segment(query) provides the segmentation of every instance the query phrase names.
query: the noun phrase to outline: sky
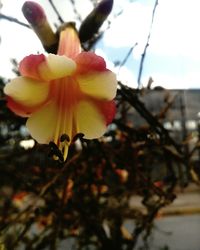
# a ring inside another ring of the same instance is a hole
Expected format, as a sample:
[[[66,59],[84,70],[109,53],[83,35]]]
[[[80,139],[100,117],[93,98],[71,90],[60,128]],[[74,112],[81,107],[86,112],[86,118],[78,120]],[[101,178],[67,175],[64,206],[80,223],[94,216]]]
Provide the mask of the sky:
[[[148,49],[144,64],[144,68],[141,81],[144,88],[147,84],[149,77],[152,77],[154,81],[152,86],[161,86],[165,88],[179,88],[183,89],[192,88],[200,88],[200,30],[199,28],[200,20],[199,10],[200,6],[200,0],[159,0],[159,4],[157,7],[155,17]],[[111,22],[110,28],[106,30],[103,37],[96,46],[95,52],[106,59],[108,67],[116,72],[119,80],[132,87],[137,87],[137,80],[140,62],[150,27],[153,7],[155,2],[154,0],[115,0],[113,10],[109,18]],[[9,22],[5,20],[0,20],[0,34],[1,38],[0,51],[0,75],[9,78],[13,77],[12,66],[10,62],[10,58],[16,58],[19,62],[24,56],[44,51],[35,34],[31,30],[14,23]],[[21,11],[24,0],[1,0],[3,6],[1,10],[2,13],[16,18],[21,21],[26,22]],[[70,1],[64,0],[56,0],[59,12],[65,21],[74,21],[76,18],[70,5]],[[35,2],[39,2],[45,9],[49,20],[53,28],[55,23],[59,24],[57,17],[48,2],[48,0],[39,0]],[[77,8],[83,19],[92,9],[92,5],[89,0],[83,1],[77,1]],[[120,69],[113,65],[117,62],[122,62],[130,49],[135,43],[139,44],[134,48],[125,65],[121,66]],[[102,29],[106,28],[108,24],[105,24]]]

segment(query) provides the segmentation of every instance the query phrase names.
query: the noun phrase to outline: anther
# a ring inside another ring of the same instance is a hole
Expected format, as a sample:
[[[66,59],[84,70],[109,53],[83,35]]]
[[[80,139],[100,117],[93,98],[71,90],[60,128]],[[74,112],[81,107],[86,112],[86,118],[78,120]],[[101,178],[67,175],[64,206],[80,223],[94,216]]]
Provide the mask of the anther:
[[[59,149],[57,145],[52,141],[49,142],[50,149],[51,151],[49,152],[49,156],[52,157],[52,155],[54,160],[58,160],[59,159],[62,163],[64,160],[64,158],[62,153]]]
[[[70,142],[70,137],[66,134],[62,134],[60,138],[60,142],[64,142],[65,141]]]
[[[73,138],[72,142],[73,141],[74,143],[77,139],[81,139],[85,136],[84,135],[83,133],[77,133]]]
[[[58,148],[56,144],[52,141],[51,142],[50,140],[49,145],[52,150],[58,150]]]

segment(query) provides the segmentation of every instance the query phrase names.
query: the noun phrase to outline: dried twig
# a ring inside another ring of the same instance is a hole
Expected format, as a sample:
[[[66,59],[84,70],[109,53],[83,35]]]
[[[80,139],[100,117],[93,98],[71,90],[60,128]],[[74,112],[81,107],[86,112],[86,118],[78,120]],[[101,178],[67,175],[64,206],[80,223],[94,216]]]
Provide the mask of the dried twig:
[[[137,43],[135,43],[129,50],[122,62],[121,62],[119,66],[118,72],[118,74],[122,66],[124,66],[131,54],[134,49],[137,45]]]
[[[76,7],[75,1],[74,0],[70,0],[71,4],[73,8],[74,14],[75,14],[78,21],[80,21],[80,24],[82,22],[82,18],[78,11]]]
[[[138,112],[154,129],[159,135],[164,136],[167,142],[174,146],[174,147],[177,151],[179,153],[182,155],[182,151],[180,147],[171,137],[168,132],[158,120],[158,119],[153,116],[146,108],[144,104],[139,100],[136,94],[131,91],[125,86],[119,82],[118,83],[121,88],[120,87],[119,92],[125,100],[133,106]]]
[[[57,16],[59,21],[62,23],[64,23],[64,21],[56,7],[52,0],[49,0],[49,2],[55,12]]]
[[[139,66],[138,81],[137,79],[138,85],[138,89],[141,85],[141,78],[143,70],[144,61],[146,56],[147,48],[148,48],[151,35],[151,33],[153,25],[155,14],[156,9],[158,5],[158,0],[155,1],[157,2],[155,2],[153,10],[152,15],[151,23],[148,36],[147,39],[146,44],[144,48],[144,50],[141,56],[140,66]]]
[[[39,197],[45,196],[44,195],[47,191],[59,178],[59,177],[63,175],[63,174],[71,163],[78,159],[80,155],[80,153],[77,153],[77,154],[72,157],[72,158],[68,160],[58,174],[54,176],[54,178],[49,181],[42,189],[39,195]]]
[[[13,22],[27,28],[31,28],[30,27],[28,24],[24,23],[13,17],[5,15],[1,13],[0,14],[0,19],[4,19],[8,21]]]

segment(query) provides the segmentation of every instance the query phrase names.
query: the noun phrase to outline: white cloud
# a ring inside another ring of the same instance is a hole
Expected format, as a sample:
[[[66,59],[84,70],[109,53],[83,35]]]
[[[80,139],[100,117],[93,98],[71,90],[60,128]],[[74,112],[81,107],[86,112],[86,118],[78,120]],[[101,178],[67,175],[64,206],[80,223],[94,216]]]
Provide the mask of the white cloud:
[[[146,38],[149,27],[151,15],[151,9],[148,5],[144,5],[138,2],[134,2],[134,3],[125,4],[124,9],[121,15],[120,15],[116,18],[112,20],[111,21],[111,28],[105,33],[104,38],[105,45],[115,47],[128,47],[133,45],[137,42],[139,43],[144,41],[145,37]]]
[[[199,0],[166,0],[168,1],[162,0],[159,3],[155,18],[155,21],[153,26],[152,37],[151,36],[149,51],[161,55],[179,55],[196,58],[200,56],[200,52],[199,48],[200,40],[199,29],[200,17],[199,12],[200,4]]]
[[[133,88],[137,88],[138,85],[137,82],[136,78],[132,71],[125,66],[122,66],[118,72],[118,69],[115,71],[117,75],[117,79],[123,83],[124,84],[128,86]]]
[[[19,61],[24,57],[30,54],[36,54],[38,50],[39,51],[42,52],[43,50],[42,46],[33,31],[26,28],[21,27],[17,27],[17,32],[10,28],[11,26],[16,24],[9,23],[4,25],[5,21],[1,21],[1,30],[4,35],[3,35],[1,39],[0,50],[1,57],[0,64],[0,75],[6,77],[8,77],[13,76],[12,71],[12,65],[10,61],[11,58],[15,58]]]
[[[182,89],[184,84],[183,83],[183,77],[171,75],[170,74],[152,73],[152,77],[154,82],[152,84],[152,88],[160,86],[164,88],[173,89]],[[148,79],[146,77],[146,81],[143,82],[147,82]],[[188,86],[184,86],[184,88],[188,88]]]
[[[169,88],[200,88],[200,74],[197,68],[198,62],[200,66],[200,36],[199,29],[200,17],[199,13],[200,5],[200,0],[160,0],[156,12],[149,46],[147,51],[147,55],[151,55],[151,61],[145,61],[145,68],[148,72],[148,66],[153,63],[156,70],[156,62],[159,69],[165,59],[169,62],[164,74],[157,72],[150,72],[155,81],[154,84]],[[139,43],[133,51],[132,55],[135,60],[139,61],[143,52],[151,21],[152,10],[153,6],[136,2],[132,4],[127,4],[122,15],[112,22],[112,28],[104,36],[105,45],[112,47],[129,47],[133,46],[135,42]],[[148,76],[141,79],[144,84],[148,81]],[[174,65],[177,65],[176,68],[170,66],[170,58]],[[157,56],[156,61],[154,61],[154,56]],[[191,70],[193,65],[194,63],[193,70]]]
[[[188,87],[190,87],[192,82],[192,86],[194,88],[200,88],[200,71],[194,71],[192,72],[188,72],[185,76],[184,75],[182,80],[185,85],[187,84]]]
[[[163,56],[185,56],[190,58],[194,58],[194,60],[199,60],[200,56],[200,52],[199,48],[200,40],[199,28],[200,18],[199,12],[200,4],[199,0],[160,0],[156,12],[148,52],[151,53]],[[143,4],[139,2],[127,3],[124,4],[124,10],[122,14],[112,21],[111,28],[105,33],[104,38],[105,45],[112,47],[131,47],[138,41],[138,45],[133,52],[134,59],[139,59],[144,47],[150,27],[153,5]]]
[[[185,72],[185,74],[179,74],[175,75],[169,74],[153,73],[152,71],[152,75],[151,75],[154,81],[152,85],[152,87],[161,86],[165,88],[172,89],[188,89],[192,87],[193,88],[200,88],[200,72],[195,71],[193,72]],[[143,82],[147,82],[147,77],[143,77]]]

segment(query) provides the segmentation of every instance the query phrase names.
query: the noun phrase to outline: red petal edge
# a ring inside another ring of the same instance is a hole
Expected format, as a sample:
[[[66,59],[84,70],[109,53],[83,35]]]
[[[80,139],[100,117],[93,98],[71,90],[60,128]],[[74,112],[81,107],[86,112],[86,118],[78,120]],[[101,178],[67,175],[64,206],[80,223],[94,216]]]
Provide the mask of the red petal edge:
[[[77,74],[84,74],[93,71],[106,71],[106,64],[105,60],[101,57],[96,55],[95,53],[89,52],[81,52],[80,55],[79,53],[75,59],[75,61],[77,65]]]
[[[23,59],[22,60],[19,65],[19,70],[22,76],[28,77],[39,80],[41,79],[40,75],[38,71],[38,67],[42,62],[46,60],[45,56],[43,54],[35,55],[32,54],[32,55],[27,56]]]
[[[94,101],[97,102],[97,105],[100,110],[105,118],[106,124],[107,125],[109,125],[113,120],[115,116],[116,112],[116,108],[115,101],[113,100],[109,101]]]
[[[32,108],[28,107],[26,107],[14,101],[11,97],[7,96],[6,99],[7,97],[7,107],[17,115],[18,115],[22,117],[29,117],[31,114],[32,113],[36,110],[36,107]]]

